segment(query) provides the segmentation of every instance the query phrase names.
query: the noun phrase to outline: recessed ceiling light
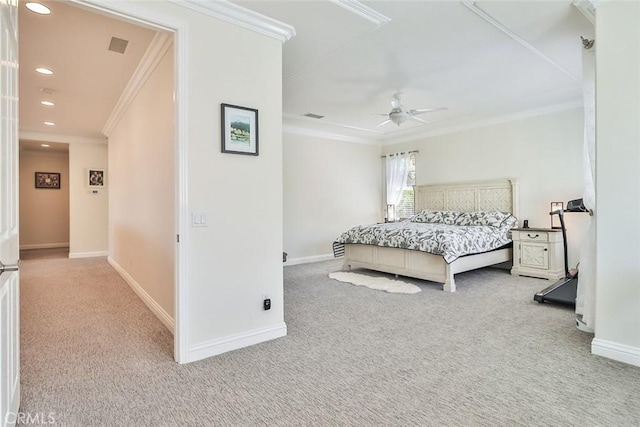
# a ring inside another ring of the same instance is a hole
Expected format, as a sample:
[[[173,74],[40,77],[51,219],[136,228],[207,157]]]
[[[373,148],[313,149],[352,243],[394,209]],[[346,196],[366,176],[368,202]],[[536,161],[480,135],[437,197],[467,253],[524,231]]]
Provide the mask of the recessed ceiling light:
[[[47,15],[51,13],[51,10],[46,6],[40,3],[34,2],[30,2],[25,4],[26,8],[35,13],[43,15]]]
[[[44,124],[48,126],[55,126],[55,123],[53,122],[45,121]]]
[[[47,68],[40,67],[35,69],[37,72],[42,74],[49,75],[53,74],[53,71]]]
[[[48,144],[41,144],[41,147],[50,147],[50,145]]]
[[[47,106],[54,106],[55,104],[53,102],[49,101],[41,101],[41,104]]]

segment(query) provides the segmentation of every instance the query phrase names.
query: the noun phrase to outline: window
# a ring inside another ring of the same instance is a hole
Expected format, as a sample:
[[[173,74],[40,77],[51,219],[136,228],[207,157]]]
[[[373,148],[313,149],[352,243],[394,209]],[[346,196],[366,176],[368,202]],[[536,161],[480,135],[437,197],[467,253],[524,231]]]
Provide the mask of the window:
[[[415,207],[414,198],[414,186],[416,182],[415,169],[415,155],[410,155],[408,166],[408,171],[406,183],[402,191],[402,197],[396,207],[396,218],[407,218],[414,215],[414,205]]]
[[[386,203],[387,211],[386,215],[387,219],[392,220],[403,218],[408,218],[414,214],[414,191],[413,187],[415,184],[415,155],[406,153],[387,154],[385,163],[386,171]]]

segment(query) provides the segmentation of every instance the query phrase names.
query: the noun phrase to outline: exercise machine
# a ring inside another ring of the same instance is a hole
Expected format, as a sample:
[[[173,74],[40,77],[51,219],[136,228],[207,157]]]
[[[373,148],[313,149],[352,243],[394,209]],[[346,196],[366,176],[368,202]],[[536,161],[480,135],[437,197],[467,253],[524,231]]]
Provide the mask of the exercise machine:
[[[568,264],[567,244],[566,229],[564,219],[564,212],[588,212],[583,203],[583,199],[576,199],[568,202],[565,210],[561,209],[551,212],[550,215],[559,215],[563,239],[565,276],[550,286],[538,292],[534,296],[534,300],[540,303],[547,302],[551,302],[575,306],[575,302],[577,293],[578,275],[578,269],[569,271]]]

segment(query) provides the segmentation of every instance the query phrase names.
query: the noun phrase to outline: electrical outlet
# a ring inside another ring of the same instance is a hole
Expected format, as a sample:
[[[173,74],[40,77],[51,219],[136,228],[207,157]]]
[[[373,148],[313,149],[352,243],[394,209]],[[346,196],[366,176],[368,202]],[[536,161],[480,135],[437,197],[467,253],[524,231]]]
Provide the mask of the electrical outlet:
[[[262,302],[263,310],[270,310],[271,306],[271,299],[269,294],[267,293],[263,293],[262,296]]]

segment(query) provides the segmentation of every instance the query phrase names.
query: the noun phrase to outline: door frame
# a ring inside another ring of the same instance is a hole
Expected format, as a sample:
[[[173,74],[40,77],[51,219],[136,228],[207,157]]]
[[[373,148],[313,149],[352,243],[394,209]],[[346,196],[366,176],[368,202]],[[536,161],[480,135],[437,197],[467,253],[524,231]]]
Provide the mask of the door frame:
[[[0,181],[1,214],[0,223],[0,260],[7,265],[0,273],[0,426],[13,426],[19,418],[19,408],[21,396],[20,357],[20,298],[19,245],[19,222],[18,199],[19,195],[18,128],[19,105],[18,100],[19,61],[18,18],[18,1],[3,0],[0,4],[0,25],[2,48],[2,63],[0,73],[2,87],[0,91],[1,112],[0,132],[2,140],[0,173],[2,177]]]
[[[176,243],[174,257],[174,360],[180,364],[187,363],[188,345],[186,305],[187,299],[187,258],[189,235],[188,223],[187,184],[188,159],[187,154],[187,135],[188,123],[187,106],[188,102],[187,79],[189,72],[187,57],[188,23],[167,14],[151,11],[132,2],[127,2],[108,0],[68,0],[73,4],[93,12],[99,13],[147,27],[170,32],[174,34],[174,140],[175,190],[175,219]]]

